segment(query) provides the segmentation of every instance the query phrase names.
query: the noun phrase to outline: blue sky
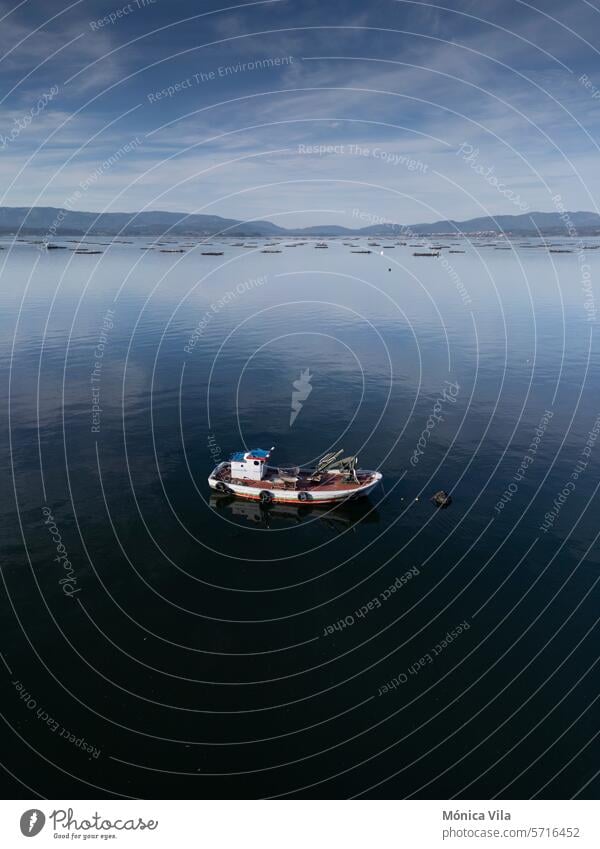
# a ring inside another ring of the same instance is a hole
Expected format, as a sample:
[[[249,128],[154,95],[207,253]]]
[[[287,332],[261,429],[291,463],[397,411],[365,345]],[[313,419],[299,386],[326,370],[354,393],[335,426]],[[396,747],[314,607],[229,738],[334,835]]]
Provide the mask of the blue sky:
[[[600,1],[463,0],[434,3],[381,0],[367,3],[274,0],[242,4],[175,0],[25,2],[0,4],[0,157],[2,206],[67,205],[82,182],[86,187],[75,207],[95,211],[161,209],[211,213],[238,218],[267,218],[284,225],[336,222],[350,226],[383,220],[405,223],[556,208],[552,197],[559,193],[567,208],[596,210],[599,193]]]

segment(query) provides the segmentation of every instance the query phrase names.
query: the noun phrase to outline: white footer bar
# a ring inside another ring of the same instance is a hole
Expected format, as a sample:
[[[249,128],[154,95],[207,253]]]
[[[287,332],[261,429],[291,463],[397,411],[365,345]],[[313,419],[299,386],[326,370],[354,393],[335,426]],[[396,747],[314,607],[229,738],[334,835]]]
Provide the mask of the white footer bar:
[[[414,849],[442,847],[542,847],[578,849],[600,848],[599,805],[593,801],[510,801],[505,803],[473,800],[461,803],[441,801],[328,801],[306,800],[256,801],[102,801],[52,801],[26,800],[0,802],[0,846],[7,847],[61,845],[65,844],[163,847],[174,849],[205,847],[225,849],[364,849],[375,846]]]

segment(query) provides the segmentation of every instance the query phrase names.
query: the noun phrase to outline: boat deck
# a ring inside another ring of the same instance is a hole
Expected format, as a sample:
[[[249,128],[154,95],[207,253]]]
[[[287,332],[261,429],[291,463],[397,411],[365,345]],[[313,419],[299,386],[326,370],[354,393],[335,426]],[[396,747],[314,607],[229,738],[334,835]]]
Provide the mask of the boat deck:
[[[268,490],[313,491],[323,490],[341,492],[350,492],[373,481],[375,477],[375,472],[358,470],[356,474],[357,481],[348,481],[344,480],[345,475],[327,471],[315,478],[315,471],[306,469],[290,470],[267,467],[266,476],[261,480],[257,480],[242,478],[231,478],[230,464],[227,464],[212,475],[213,479],[229,484],[241,485]]]

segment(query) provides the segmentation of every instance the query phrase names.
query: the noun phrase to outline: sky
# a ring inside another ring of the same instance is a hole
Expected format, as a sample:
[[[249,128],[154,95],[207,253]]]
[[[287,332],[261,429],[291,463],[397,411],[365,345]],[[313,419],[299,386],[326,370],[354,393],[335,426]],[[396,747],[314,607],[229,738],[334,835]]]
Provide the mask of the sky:
[[[404,224],[561,209],[600,211],[600,0],[442,0],[438,4],[403,0],[263,0],[243,3],[176,0],[75,0],[23,0],[17,3],[0,2],[0,206],[55,206],[94,211],[170,210],[274,221],[284,227],[332,223],[356,227],[386,221]]]

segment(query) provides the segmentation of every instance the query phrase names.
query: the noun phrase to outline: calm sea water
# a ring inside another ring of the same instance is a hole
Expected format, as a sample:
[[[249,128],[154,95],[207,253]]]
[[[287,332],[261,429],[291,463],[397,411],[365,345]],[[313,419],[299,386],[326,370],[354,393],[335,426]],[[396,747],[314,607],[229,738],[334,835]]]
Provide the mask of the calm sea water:
[[[164,254],[146,238],[92,247],[105,253],[87,256],[4,240],[1,254],[0,345],[3,380],[2,625],[2,748],[8,794],[71,798],[256,796],[490,798],[598,796],[598,587],[599,351],[593,301],[585,282],[600,272],[599,240],[588,239],[589,251],[554,254],[530,239],[500,251],[489,240],[446,242],[442,257],[415,257],[409,244],[358,255],[337,239],[324,251],[305,245],[240,248],[215,237],[211,246]],[[367,501],[328,510],[260,507],[211,496],[206,481],[215,461],[245,447],[272,447],[278,465],[309,464],[331,449],[359,454],[361,467],[381,469],[384,483]],[[290,426],[293,385],[304,373],[306,399]],[[452,507],[439,511],[428,500],[440,488],[452,493]],[[200,250],[224,251],[222,256],[200,256]]]

